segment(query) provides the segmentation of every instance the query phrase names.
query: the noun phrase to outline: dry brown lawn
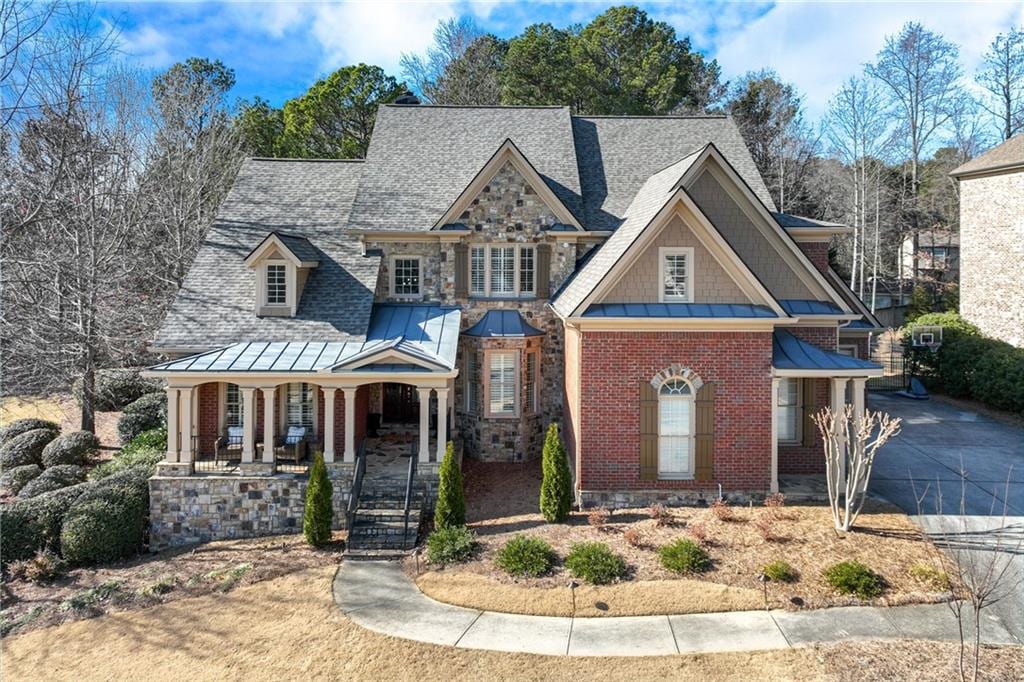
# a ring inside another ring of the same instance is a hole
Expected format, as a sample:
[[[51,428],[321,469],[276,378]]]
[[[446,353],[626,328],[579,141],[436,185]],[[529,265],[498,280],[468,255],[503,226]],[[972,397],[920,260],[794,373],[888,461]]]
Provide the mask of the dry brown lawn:
[[[51,396],[25,397],[8,396],[0,399],[0,425],[22,418],[36,418],[50,420],[59,424],[63,433],[80,430],[81,409],[70,394],[58,394]],[[96,412],[96,434],[104,450],[115,450],[120,448],[120,442],[117,433],[117,422],[121,412]]]
[[[362,629],[341,615],[329,595],[334,568],[321,566],[222,593],[215,593],[32,632],[3,640],[2,669],[4,680],[103,680],[118,679],[263,680],[302,679],[419,680],[507,679],[528,680],[632,679],[785,680],[907,679],[946,680],[955,669],[955,646],[914,642],[862,643],[779,651],[637,658],[568,658],[454,649],[391,638]],[[1024,650],[1018,649],[986,649],[982,656],[988,679],[1021,679],[1024,674]]]

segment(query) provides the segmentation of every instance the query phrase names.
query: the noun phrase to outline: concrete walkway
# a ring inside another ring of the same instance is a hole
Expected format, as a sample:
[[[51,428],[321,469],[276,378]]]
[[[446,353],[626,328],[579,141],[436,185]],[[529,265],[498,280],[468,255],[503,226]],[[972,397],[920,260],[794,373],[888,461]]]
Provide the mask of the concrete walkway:
[[[352,621],[368,629],[391,636],[459,648],[574,656],[626,656],[778,649],[853,639],[919,639],[957,641],[957,624],[946,604],[886,608],[850,607],[794,612],[777,610],[665,616],[586,618],[550,617],[504,614],[443,604],[424,595],[402,571],[398,562],[376,561],[344,561],[336,574],[333,589],[335,603]],[[1022,644],[1009,634],[997,618],[983,617],[982,640],[992,644]]]

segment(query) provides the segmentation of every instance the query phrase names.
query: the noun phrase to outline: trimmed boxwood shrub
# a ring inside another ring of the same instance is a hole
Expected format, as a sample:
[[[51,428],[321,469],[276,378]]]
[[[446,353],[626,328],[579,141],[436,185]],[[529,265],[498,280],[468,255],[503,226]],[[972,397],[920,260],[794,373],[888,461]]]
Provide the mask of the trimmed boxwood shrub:
[[[98,451],[100,445],[96,435],[87,431],[76,431],[59,436],[47,444],[42,452],[41,457],[43,467],[48,469],[59,465],[83,465],[88,463]]]
[[[658,549],[658,554],[663,567],[677,573],[684,574],[704,572],[710,565],[710,558],[705,550],[695,542],[689,539],[682,538],[668,545],[663,546]]]
[[[157,380],[143,378],[136,369],[123,368],[97,370],[95,377],[95,390],[96,396],[94,408],[98,411],[117,411],[147,394],[161,390],[161,383]],[[81,405],[82,395],[82,384],[80,379],[73,382],[72,393]]]
[[[465,526],[455,526],[436,530],[430,534],[427,540],[427,557],[430,562],[443,565],[465,561],[469,559],[477,549],[475,534]]]
[[[87,472],[83,467],[68,464],[66,465],[58,465],[43,471],[41,475],[23,488],[20,495],[21,498],[30,498],[48,492],[80,483],[86,479]]]
[[[41,464],[41,458],[42,452],[46,445],[56,437],[58,432],[43,428],[39,428],[28,431],[16,436],[0,446],[0,466],[4,469],[31,464]]]
[[[881,595],[885,588],[885,583],[882,577],[860,562],[854,561],[843,561],[826,568],[823,574],[826,582],[843,595],[853,594],[863,599],[869,599]]]
[[[60,534],[61,553],[70,564],[85,565],[109,562],[136,554],[143,547],[148,515],[148,473],[138,468],[131,468],[92,484],[71,506],[64,519]]]
[[[145,431],[162,427],[166,422],[167,401],[165,392],[156,392],[144,395],[125,407],[117,425],[119,437],[122,443],[126,444]]]
[[[508,541],[497,553],[495,563],[509,575],[518,576],[538,577],[548,572],[555,561],[555,553],[551,546],[542,538],[518,534]]]
[[[58,490],[67,486],[57,480],[40,476],[27,484],[19,494],[19,498],[24,499],[29,499],[45,493]]]
[[[24,486],[42,473],[42,469],[36,464],[29,464],[11,468],[4,471],[0,476],[0,489],[4,490],[16,496]]]
[[[47,549],[53,551],[58,550],[61,529],[64,518],[72,504],[95,484],[81,483],[76,485],[39,495],[29,499],[19,500],[12,504],[0,507],[0,558],[5,566],[10,561],[30,558],[39,550]]]
[[[47,420],[32,418],[25,418],[16,420],[0,428],[0,445],[4,444],[13,438],[29,431],[39,429],[47,429],[56,433],[60,431],[59,425],[54,422]]]
[[[626,571],[626,565],[622,557],[612,552],[606,544],[599,542],[585,542],[572,545],[564,563],[573,575],[592,584],[607,584],[625,575]]]
[[[773,582],[792,582],[796,580],[797,576],[796,572],[790,564],[783,560],[777,560],[765,565],[762,569],[763,575]]]

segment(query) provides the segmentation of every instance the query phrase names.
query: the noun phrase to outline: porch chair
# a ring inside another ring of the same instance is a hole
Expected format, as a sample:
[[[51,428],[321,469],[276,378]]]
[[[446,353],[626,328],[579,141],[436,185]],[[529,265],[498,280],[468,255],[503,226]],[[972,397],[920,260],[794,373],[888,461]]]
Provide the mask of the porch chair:
[[[227,428],[226,435],[219,437],[215,443],[215,459],[228,461],[235,460],[240,460],[242,452],[244,428],[237,426],[232,426]]]
[[[289,460],[297,463],[305,459],[308,453],[308,440],[306,434],[306,428],[301,426],[289,426],[286,435],[275,438],[274,448],[275,458],[279,460]]]

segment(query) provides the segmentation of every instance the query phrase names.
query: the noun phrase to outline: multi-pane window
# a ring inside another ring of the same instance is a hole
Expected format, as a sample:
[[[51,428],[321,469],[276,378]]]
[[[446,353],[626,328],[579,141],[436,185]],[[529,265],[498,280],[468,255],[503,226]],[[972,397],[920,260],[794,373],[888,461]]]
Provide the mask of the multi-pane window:
[[[308,432],[312,433],[314,412],[313,407],[313,392],[311,384],[294,382],[287,385],[286,400],[287,426],[302,426],[307,428]]]
[[[692,302],[692,296],[691,288],[693,248],[662,248],[661,253],[660,271],[662,284],[661,297],[662,302]]]
[[[393,295],[397,297],[418,297],[421,293],[420,257],[395,257],[393,261]]]
[[[470,414],[477,414],[479,410],[480,400],[480,376],[477,356],[475,352],[468,352],[466,358],[466,412]]]
[[[489,415],[514,415],[516,411],[516,352],[496,352],[489,354],[488,378],[489,382]]]
[[[239,387],[237,384],[226,383],[225,414],[226,427],[243,427],[243,404]]]
[[[532,413],[537,411],[537,392],[538,388],[537,383],[537,358],[538,354],[535,352],[530,352],[526,354],[526,393],[525,397],[526,405],[526,411]]]
[[[482,245],[472,247],[470,254],[470,294],[474,296],[487,296],[507,298],[514,297],[533,297],[536,291],[536,250],[534,245]]]
[[[781,442],[792,442],[798,439],[800,404],[800,380],[795,378],[781,378],[778,382],[778,393],[776,397],[777,405],[777,440]]]
[[[683,476],[690,473],[693,456],[692,450],[694,397],[690,385],[683,379],[671,379],[663,384],[659,390],[658,408],[659,412],[658,435],[658,470],[660,476]]]
[[[287,303],[286,266],[282,265],[269,264],[266,269],[267,277],[267,305],[283,305]]]

